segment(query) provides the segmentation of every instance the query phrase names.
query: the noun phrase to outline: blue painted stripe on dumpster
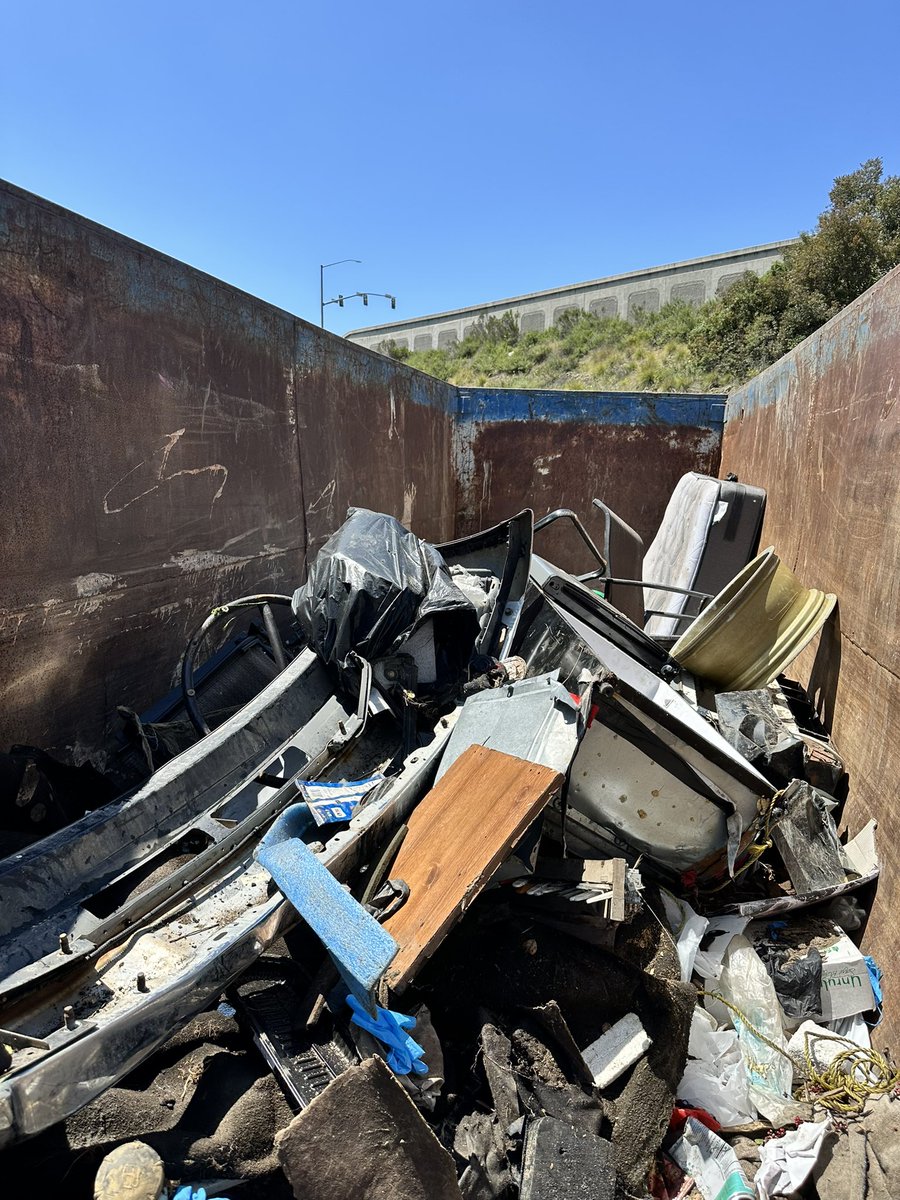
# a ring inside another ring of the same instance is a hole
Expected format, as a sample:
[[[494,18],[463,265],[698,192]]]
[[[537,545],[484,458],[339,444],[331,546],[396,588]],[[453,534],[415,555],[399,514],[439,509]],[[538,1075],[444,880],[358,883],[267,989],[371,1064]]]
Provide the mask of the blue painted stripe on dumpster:
[[[723,426],[726,396],[718,394],[680,394],[460,388],[458,417],[463,422],[531,421],[540,420],[558,423],[576,422],[609,425],[643,426],[647,425],[692,426],[721,430]]]
[[[784,356],[729,395],[726,420],[733,420],[777,404],[798,386],[802,375],[806,387],[812,386],[830,371],[836,361],[843,362],[861,361],[871,339],[872,305],[880,302],[874,286]]]

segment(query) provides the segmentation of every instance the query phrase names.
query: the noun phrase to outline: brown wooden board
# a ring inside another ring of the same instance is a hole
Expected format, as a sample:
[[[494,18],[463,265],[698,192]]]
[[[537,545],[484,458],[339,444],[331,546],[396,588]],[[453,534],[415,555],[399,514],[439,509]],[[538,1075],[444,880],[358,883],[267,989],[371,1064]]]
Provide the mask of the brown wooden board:
[[[401,947],[384,978],[394,993],[402,989],[476,897],[521,837],[562,785],[563,776],[549,768],[477,745],[466,750],[429,794],[419,804],[408,821],[408,832],[390,872],[393,878],[401,879],[410,887],[408,900],[384,925]]]

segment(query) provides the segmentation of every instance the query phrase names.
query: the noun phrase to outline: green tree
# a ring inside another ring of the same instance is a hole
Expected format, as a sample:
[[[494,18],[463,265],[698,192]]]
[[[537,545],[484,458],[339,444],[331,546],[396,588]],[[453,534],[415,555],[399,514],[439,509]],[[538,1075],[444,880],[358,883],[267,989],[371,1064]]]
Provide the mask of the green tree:
[[[705,305],[688,341],[698,370],[712,372],[725,384],[742,381],[769,365],[842,309],[900,261],[900,176],[883,177],[883,160],[875,158],[864,162],[857,171],[836,178],[830,193],[830,207],[820,215],[815,232],[802,234],[798,244],[788,250],[783,261],[760,278],[748,272],[722,297]]]

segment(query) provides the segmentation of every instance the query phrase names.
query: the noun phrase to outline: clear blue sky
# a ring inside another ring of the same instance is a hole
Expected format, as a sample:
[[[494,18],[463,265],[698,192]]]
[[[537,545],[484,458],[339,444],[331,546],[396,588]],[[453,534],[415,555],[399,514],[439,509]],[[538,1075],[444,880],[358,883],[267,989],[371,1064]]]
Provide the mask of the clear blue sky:
[[[4,8],[0,84],[0,176],[317,322],[318,264],[348,256],[365,260],[330,271],[326,294],[368,289],[397,293],[399,318],[794,235],[813,225],[834,176],[880,154],[889,172],[900,173],[900,6],[897,2],[772,0],[749,3],[570,2],[342,3],[265,2],[46,0]],[[326,309],[327,324],[338,331],[392,318],[385,302]]]

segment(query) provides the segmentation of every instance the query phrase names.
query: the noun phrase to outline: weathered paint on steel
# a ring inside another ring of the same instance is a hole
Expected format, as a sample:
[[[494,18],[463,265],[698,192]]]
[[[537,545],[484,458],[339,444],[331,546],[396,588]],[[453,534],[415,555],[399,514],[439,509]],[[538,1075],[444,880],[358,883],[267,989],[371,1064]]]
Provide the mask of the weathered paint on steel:
[[[251,590],[291,591],[302,576],[305,557],[341,520],[350,503],[386,509],[437,539],[453,536],[450,439],[456,389],[345,342],[198,271],[9,185],[0,185],[0,410],[3,422],[0,463],[6,487],[0,542],[4,570],[0,583],[0,748],[18,740],[67,750],[76,757],[97,744],[118,703],[140,707],[170,686],[185,639],[211,604]]]
[[[343,519],[349,505],[360,505],[391,513],[427,539],[441,540],[454,536],[452,457],[451,450],[456,388],[337,337],[323,336],[319,330],[298,320],[295,385],[308,536],[307,552],[312,556]]]
[[[589,515],[592,495],[602,495],[649,537],[679,474],[691,468],[716,471],[720,427],[719,398],[458,389],[335,336],[134,241],[9,185],[0,184],[0,405],[4,424],[0,455],[7,493],[0,543],[5,571],[0,583],[0,748],[20,740],[81,755],[101,742],[118,703],[140,708],[171,684],[186,637],[212,603],[256,589],[290,591],[302,577],[306,562],[355,504],[391,512],[428,539],[443,540],[508,517],[525,505],[540,513],[563,504]],[[557,534],[545,546],[565,564],[579,565]]]
[[[827,717],[833,715],[834,738],[851,772],[851,798],[846,814],[854,829],[873,815],[880,823],[879,847],[883,862],[879,899],[869,930],[871,951],[885,964],[896,961],[900,946],[900,926],[888,916],[900,902],[900,800],[900,740],[895,732],[900,708],[900,379],[900,268],[895,269],[833,320],[729,399],[723,451],[723,468],[769,491],[762,543],[771,543],[804,583],[839,595],[839,627],[823,635],[818,653],[809,650],[797,664],[799,674],[810,679]],[[900,1015],[888,991],[887,1041],[900,1034]]]
[[[723,394],[684,394],[497,389],[483,388],[460,388],[458,413],[461,422],[510,421],[550,421],[556,423],[582,423],[636,426],[700,426],[722,432],[726,399]]]
[[[599,543],[603,520],[590,503],[594,497],[605,501],[649,543],[658,526],[670,495],[680,476],[691,469],[715,475],[718,469],[725,397],[568,392],[531,392],[461,389],[461,413],[454,440],[457,486],[457,534],[464,534],[508,516],[517,506],[533,508],[537,517],[561,506],[578,512]],[[559,523],[538,536],[538,549],[569,569],[583,571],[594,565],[572,527]]]

